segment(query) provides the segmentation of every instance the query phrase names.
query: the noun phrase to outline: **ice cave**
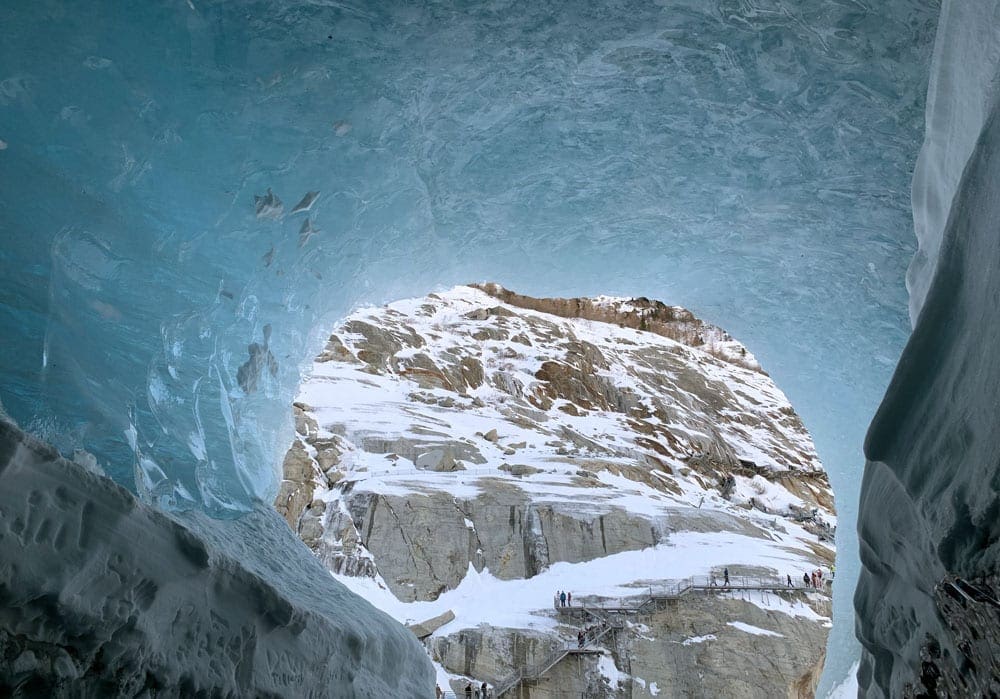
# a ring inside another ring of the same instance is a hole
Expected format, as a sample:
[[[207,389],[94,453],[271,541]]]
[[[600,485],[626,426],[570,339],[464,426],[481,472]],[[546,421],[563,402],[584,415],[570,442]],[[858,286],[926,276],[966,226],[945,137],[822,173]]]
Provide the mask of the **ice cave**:
[[[0,696],[434,696],[434,668],[415,634],[332,577],[273,507],[287,450],[298,431],[291,407],[335,327],[357,309],[439,294],[468,283],[495,282],[532,297],[656,299],[688,310],[749,348],[800,415],[837,496],[836,577],[819,696],[984,696],[1000,691],[1000,543],[998,298],[1000,0],[800,0],[632,0],[552,3],[289,0],[114,3],[10,0],[0,6],[0,632]],[[680,695],[636,680],[630,696]],[[755,643],[778,633],[733,621]],[[707,633],[687,640],[710,647]]]

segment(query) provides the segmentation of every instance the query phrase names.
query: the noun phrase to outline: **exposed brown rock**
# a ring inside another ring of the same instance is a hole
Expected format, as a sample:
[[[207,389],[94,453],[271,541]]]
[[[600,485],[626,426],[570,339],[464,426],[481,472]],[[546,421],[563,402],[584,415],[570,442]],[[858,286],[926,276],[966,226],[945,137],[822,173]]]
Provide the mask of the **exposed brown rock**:
[[[318,431],[318,426],[315,419],[309,414],[312,408],[306,404],[297,402],[293,404],[293,414],[296,432],[304,437],[314,437]]]
[[[407,627],[420,639],[424,639],[432,634],[439,628],[449,623],[455,619],[454,611],[448,610],[443,613],[425,621],[408,625]]]
[[[510,305],[566,318],[576,318],[609,323],[657,334],[691,346],[704,349],[704,336],[707,329],[721,330],[702,321],[685,309],[642,297],[629,299],[630,309],[600,304],[589,298],[535,298],[519,294],[494,283],[468,285]]]
[[[344,331],[349,333],[362,335],[365,339],[357,353],[357,358],[368,365],[373,371],[380,372],[387,368],[396,369],[395,354],[405,346],[410,347],[420,347],[425,344],[423,339],[410,328],[408,334],[405,330],[395,330],[391,332],[366,322],[354,320],[344,324]]]
[[[498,469],[509,472],[511,475],[521,477],[527,475],[531,475],[542,472],[540,469],[524,464],[515,464],[511,465],[504,463]]]
[[[337,335],[331,335],[323,351],[315,361],[323,363],[330,361],[337,361],[355,363],[359,361],[343,344]]]
[[[297,531],[300,517],[307,506],[312,501],[315,488],[314,478],[315,474],[313,463],[301,441],[297,439],[286,454],[283,464],[283,477],[274,503],[275,507],[293,530]]]
[[[462,377],[466,385],[473,389],[480,387],[484,382],[485,379],[483,366],[479,359],[472,357],[463,357],[459,363]]]

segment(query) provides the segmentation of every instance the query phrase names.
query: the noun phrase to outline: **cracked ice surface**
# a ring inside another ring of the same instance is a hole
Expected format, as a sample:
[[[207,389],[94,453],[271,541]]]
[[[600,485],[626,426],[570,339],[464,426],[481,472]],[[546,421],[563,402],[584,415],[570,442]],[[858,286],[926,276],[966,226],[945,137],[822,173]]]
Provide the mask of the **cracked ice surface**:
[[[838,508],[848,522],[855,516],[862,434],[907,334],[903,272],[913,248],[908,200],[909,175],[917,149],[935,9],[915,0],[870,4],[780,0],[514,4],[310,2],[89,4],[84,14],[53,0],[0,6],[0,240],[0,367],[0,399],[13,417],[63,450],[88,449],[116,480],[164,507],[204,507],[215,516],[239,513],[274,492],[277,454],[290,436],[287,405],[332,321],[361,301],[385,302],[472,280],[493,279],[533,295],[643,295],[686,306],[747,343],[792,401],[810,429],[840,497]],[[849,590],[857,567],[852,527],[843,527],[830,667],[843,674],[852,660]],[[309,192],[320,192],[305,212],[292,213]]]

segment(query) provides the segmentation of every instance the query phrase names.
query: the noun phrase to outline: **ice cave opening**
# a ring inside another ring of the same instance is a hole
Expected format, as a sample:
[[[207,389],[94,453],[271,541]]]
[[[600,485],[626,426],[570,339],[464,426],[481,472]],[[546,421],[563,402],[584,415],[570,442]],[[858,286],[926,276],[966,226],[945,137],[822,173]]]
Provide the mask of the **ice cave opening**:
[[[259,508],[277,492],[279,465],[294,428],[288,409],[302,376],[337,319],[362,304],[379,304],[473,281],[496,280],[532,297],[643,296],[686,307],[747,343],[797,408],[831,477],[841,523],[857,521],[865,433],[911,332],[904,273],[916,250],[909,188],[922,138],[933,48],[939,77],[990,42],[993,22],[936,2],[765,2],[467,3],[255,2],[92,3],[85,14],[54,0],[0,6],[0,367],[0,412],[86,469],[98,468],[150,506],[148,526],[172,528],[175,518],[207,542],[207,553],[177,532],[177,563],[205,576],[223,575],[205,561],[238,560],[268,583],[246,597],[272,609],[254,622],[260,634],[306,613],[311,641],[355,654],[361,638],[386,639],[374,662],[417,653],[385,620],[345,638],[314,619],[339,613],[320,591],[283,573],[317,574],[302,545],[283,557],[249,544],[289,540]],[[992,63],[983,58],[981,75],[933,82],[927,127],[946,135],[927,142],[951,197],[992,103],[963,96],[957,85],[987,85]],[[851,601],[860,566],[855,528],[840,526],[832,627],[821,694],[845,678],[860,654]],[[913,283],[918,306],[947,213],[930,166],[916,180],[926,219],[917,218],[923,253]],[[323,678],[370,689],[399,669],[387,661],[354,673],[326,664]],[[288,651],[266,681],[279,694],[308,674]],[[59,458],[33,445],[29,461],[43,474]],[[252,663],[235,675],[237,684],[264,676]],[[128,498],[121,493],[104,502],[111,512]],[[285,652],[301,641],[269,639]],[[230,621],[256,614],[232,608]],[[22,517],[5,524],[23,535]]]

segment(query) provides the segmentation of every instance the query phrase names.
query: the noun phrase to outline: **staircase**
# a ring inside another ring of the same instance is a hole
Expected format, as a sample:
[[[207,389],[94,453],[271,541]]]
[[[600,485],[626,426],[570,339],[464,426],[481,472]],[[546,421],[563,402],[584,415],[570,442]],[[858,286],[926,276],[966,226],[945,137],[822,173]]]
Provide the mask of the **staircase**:
[[[603,621],[600,632],[587,640],[583,645],[565,645],[554,650],[540,663],[520,669],[496,685],[495,697],[499,698],[520,686],[522,682],[538,680],[566,657],[570,655],[578,655],[599,654],[604,651],[594,646],[611,631],[624,629],[624,624]]]

